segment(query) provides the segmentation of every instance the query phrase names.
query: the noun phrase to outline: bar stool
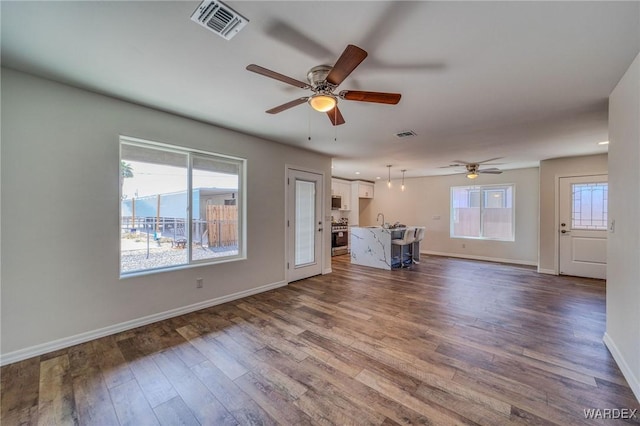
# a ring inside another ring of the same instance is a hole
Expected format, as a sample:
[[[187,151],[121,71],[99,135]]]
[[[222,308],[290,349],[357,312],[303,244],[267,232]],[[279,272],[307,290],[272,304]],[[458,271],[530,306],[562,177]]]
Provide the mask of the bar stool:
[[[415,227],[407,227],[404,232],[403,238],[391,240],[392,245],[399,246],[400,248],[400,267],[404,267],[404,247],[411,245],[415,241],[416,229]],[[412,262],[412,254],[410,254],[410,259]]]
[[[418,243],[419,243],[424,239],[426,227],[417,227],[416,230],[414,243]],[[412,252],[412,259],[413,263],[418,264],[419,264],[419,261],[415,260],[415,259]],[[419,251],[419,246],[418,244],[417,250]],[[416,248],[415,244],[414,245],[414,249]]]

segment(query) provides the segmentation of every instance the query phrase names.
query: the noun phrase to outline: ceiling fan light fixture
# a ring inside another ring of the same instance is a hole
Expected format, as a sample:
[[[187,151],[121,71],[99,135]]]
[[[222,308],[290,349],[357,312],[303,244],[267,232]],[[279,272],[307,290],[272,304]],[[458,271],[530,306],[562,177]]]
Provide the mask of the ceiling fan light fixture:
[[[475,172],[470,172],[465,176],[470,179],[474,179],[478,177],[478,174]]]
[[[337,105],[337,100],[335,96],[333,96],[322,94],[317,94],[310,97],[308,101],[313,109],[319,112],[326,112],[332,110]]]

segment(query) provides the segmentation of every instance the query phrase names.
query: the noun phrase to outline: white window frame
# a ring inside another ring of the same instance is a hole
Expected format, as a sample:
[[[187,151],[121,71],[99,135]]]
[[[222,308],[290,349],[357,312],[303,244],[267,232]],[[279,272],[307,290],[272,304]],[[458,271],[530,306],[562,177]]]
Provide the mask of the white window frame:
[[[450,208],[450,238],[455,239],[467,239],[492,241],[511,242],[515,241],[515,232],[516,226],[515,222],[516,216],[516,185],[512,183],[506,183],[504,184],[480,185],[469,185],[450,187],[450,200],[449,204]],[[483,218],[484,218],[485,191],[489,191],[493,188],[503,188],[506,187],[511,187],[512,195],[512,202],[511,235],[511,239],[492,238],[483,236],[484,226]],[[462,188],[469,189],[477,189],[480,193],[478,197],[480,204],[480,236],[476,237],[466,236],[460,236],[454,235],[455,210],[453,204],[454,196],[453,198],[454,190]]]
[[[187,155],[187,214],[185,232],[187,239],[187,263],[179,265],[174,265],[163,267],[144,269],[123,273],[121,270],[122,262],[120,258],[121,254],[121,245],[119,244],[119,271],[120,279],[150,274],[191,268],[243,260],[247,259],[246,231],[247,225],[246,202],[246,184],[247,160],[243,158],[201,150],[125,136],[119,136],[119,161],[122,161],[122,145],[127,145]],[[238,215],[238,254],[230,256],[197,260],[192,259],[191,235],[192,219],[192,199],[193,195],[192,180],[192,165],[194,156],[202,156],[225,161],[230,161],[238,164],[240,169],[238,175],[238,193],[237,197]],[[120,237],[122,226],[122,194],[119,194],[118,200],[119,222],[118,236]]]

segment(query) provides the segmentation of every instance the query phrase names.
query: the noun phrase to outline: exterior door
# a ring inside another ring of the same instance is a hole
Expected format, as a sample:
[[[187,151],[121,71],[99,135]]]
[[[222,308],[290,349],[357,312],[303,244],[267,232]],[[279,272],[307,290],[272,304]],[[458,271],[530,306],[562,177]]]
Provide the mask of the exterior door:
[[[560,178],[559,241],[559,258],[560,274],[602,279],[606,279],[607,237],[607,212],[608,190],[607,175]]]
[[[287,221],[288,235],[288,258],[287,265],[289,282],[298,280],[322,273],[322,241],[323,231],[322,210],[323,188],[323,175],[294,169],[288,169],[287,183],[288,205]]]

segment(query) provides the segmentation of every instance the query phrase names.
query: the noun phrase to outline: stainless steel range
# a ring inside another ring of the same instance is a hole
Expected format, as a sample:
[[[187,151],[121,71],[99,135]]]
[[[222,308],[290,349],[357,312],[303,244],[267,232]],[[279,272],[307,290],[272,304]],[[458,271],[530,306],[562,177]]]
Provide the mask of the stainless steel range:
[[[348,223],[347,219],[341,219],[340,221],[332,223],[331,228],[332,236],[331,240],[332,244],[332,255],[344,254],[348,252],[348,236],[349,230]]]
[[[348,231],[348,225],[336,224],[332,224],[331,230],[333,231],[331,232]]]

